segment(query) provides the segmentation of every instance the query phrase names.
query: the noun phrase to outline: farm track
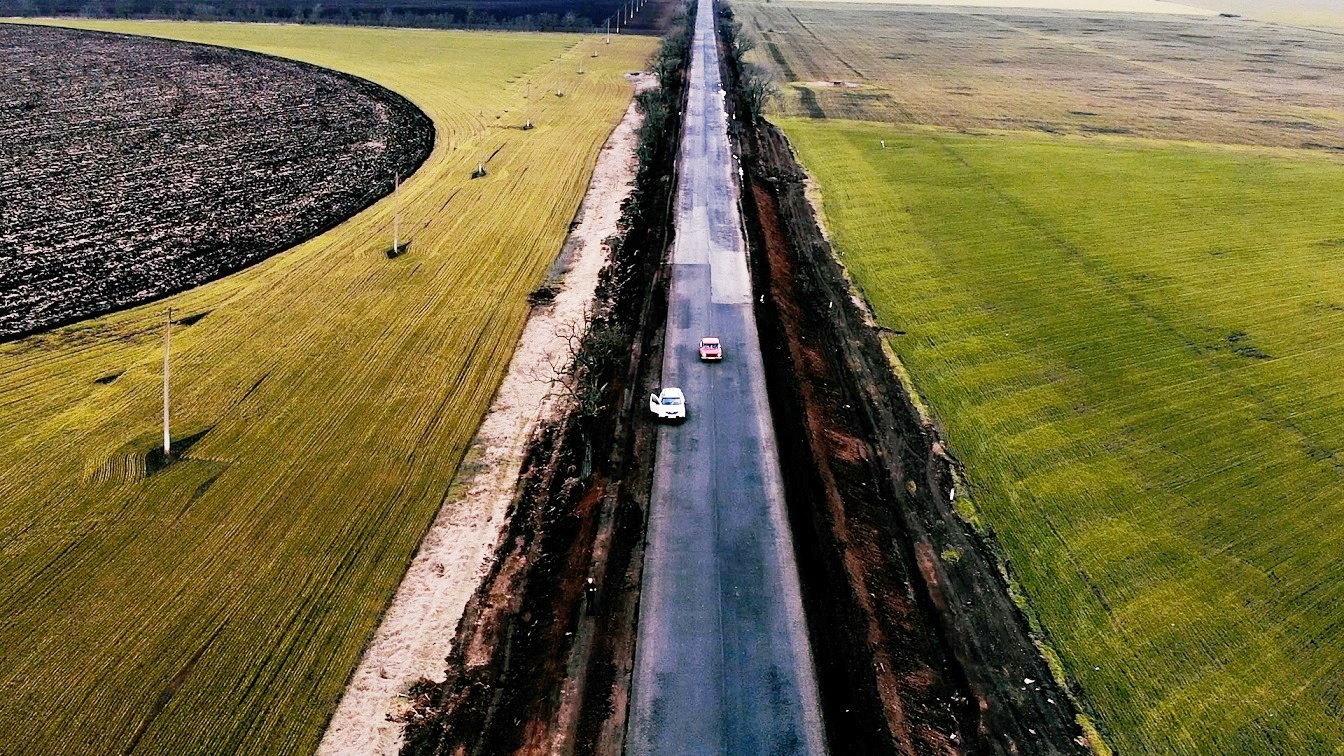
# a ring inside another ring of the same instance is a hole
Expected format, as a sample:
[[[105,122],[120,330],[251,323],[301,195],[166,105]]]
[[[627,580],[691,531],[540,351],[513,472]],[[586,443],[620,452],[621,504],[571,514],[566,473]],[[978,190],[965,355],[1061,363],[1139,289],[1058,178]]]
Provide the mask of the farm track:
[[[528,311],[526,296],[546,275],[587,185],[593,157],[630,102],[629,71],[639,69],[653,42],[645,38],[586,39],[575,36],[276,26],[92,23],[86,25],[253,49],[357,74],[404,95],[435,121],[436,149],[400,193],[404,253],[390,260],[392,202],[387,198],[332,230],[248,269],[165,300],[0,345],[0,444],[0,548],[4,553],[0,738],[23,753],[102,753],[122,751],[136,736],[144,753],[311,753],[378,618],[437,509],[511,355]],[[174,438],[195,442],[166,468],[148,466],[157,433],[163,306],[184,315],[173,328]],[[471,171],[484,160],[489,174],[473,181]]]
[[[4,170],[0,182],[0,341],[145,302],[232,273],[334,226],[391,191],[395,175],[408,176],[428,157],[435,140],[431,120],[400,96],[371,82],[315,66],[239,51],[141,37],[3,23],[0,27],[0,86],[8,95],[0,114]]]

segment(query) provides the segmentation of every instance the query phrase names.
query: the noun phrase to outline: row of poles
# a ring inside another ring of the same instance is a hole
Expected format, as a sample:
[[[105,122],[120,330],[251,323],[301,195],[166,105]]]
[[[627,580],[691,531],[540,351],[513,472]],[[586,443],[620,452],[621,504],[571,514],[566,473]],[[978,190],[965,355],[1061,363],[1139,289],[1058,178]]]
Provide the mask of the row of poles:
[[[163,452],[165,460],[171,459],[170,406],[170,363],[172,316],[172,308],[168,307],[165,318],[163,358]],[[615,32],[619,34],[622,25],[628,26],[630,19],[644,8],[648,0],[625,0],[615,17]],[[400,173],[394,175],[393,208],[393,256],[400,253],[400,232],[399,228],[400,210],[399,192],[400,188]],[[605,43],[609,45],[613,18],[609,16],[606,20],[606,34]],[[525,99],[530,99],[532,82],[528,81]],[[525,129],[533,127],[530,117],[526,120]],[[581,60],[578,73],[585,73]],[[483,161],[477,171],[483,171]]]
[[[615,33],[619,34],[622,26],[629,26],[631,19],[642,10],[648,0],[626,0],[622,4],[614,18],[609,16],[605,20],[607,43],[612,32],[612,22],[615,21]]]

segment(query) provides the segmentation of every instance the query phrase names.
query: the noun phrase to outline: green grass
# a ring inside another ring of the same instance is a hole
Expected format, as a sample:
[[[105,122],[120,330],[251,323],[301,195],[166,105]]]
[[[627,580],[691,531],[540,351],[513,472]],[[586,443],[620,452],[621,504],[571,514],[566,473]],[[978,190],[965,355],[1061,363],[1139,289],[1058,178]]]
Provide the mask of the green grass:
[[[822,189],[826,221],[848,269],[873,303],[881,324],[909,333],[889,339],[942,423],[973,481],[976,500],[1106,736],[1123,753],[1197,754],[1340,753],[1344,748],[1344,248],[1344,166],[1328,160],[1241,149],[1025,136],[971,136],[866,123],[780,119]]]
[[[597,151],[628,105],[632,90],[622,74],[640,68],[654,41],[648,39],[509,34],[280,26],[93,22],[82,25],[256,49],[348,71],[398,90],[432,116],[439,142],[425,166],[402,186],[402,232],[412,251],[389,261],[391,202],[385,200],[328,233],[238,274],[161,302],[0,346],[0,697],[0,752],[117,754],[144,728],[138,753],[311,753],[352,669],[436,509],[505,369],[528,312],[526,293],[543,279],[584,191]],[[206,432],[183,460],[146,478],[142,456],[157,443],[162,312],[166,303],[182,315],[210,314],[174,332],[175,436]],[[487,178],[472,181],[471,168],[498,149]],[[518,130],[526,112],[538,128]]]

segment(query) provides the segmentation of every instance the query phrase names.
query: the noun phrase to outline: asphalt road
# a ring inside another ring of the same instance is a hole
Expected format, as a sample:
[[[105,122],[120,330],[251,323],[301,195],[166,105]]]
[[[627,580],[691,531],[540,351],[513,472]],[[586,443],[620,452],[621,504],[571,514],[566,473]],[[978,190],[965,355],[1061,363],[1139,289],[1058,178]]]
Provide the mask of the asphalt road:
[[[750,281],[738,207],[736,169],[729,145],[710,0],[698,0],[688,106],[683,128],[673,266],[662,385],[681,387],[687,395],[688,420],[660,430],[648,528],[627,751],[631,754],[823,754],[824,750],[815,676],[806,631],[754,316]],[[726,356],[720,364],[699,363],[697,345],[702,336],[719,336]]]

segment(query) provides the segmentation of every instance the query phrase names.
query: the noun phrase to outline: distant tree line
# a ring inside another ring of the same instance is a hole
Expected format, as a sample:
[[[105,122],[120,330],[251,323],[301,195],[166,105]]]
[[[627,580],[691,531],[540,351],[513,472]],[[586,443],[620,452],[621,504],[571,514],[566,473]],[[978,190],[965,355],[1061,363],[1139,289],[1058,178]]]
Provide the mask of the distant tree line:
[[[349,2],[312,0],[297,2],[293,0],[0,0],[0,16],[76,16],[90,18],[121,18],[308,23],[439,28],[469,28],[549,31],[590,31],[596,26],[592,18],[604,19],[615,7],[615,3],[554,0],[484,0],[478,3],[426,2],[415,5],[395,5],[374,0]]]

